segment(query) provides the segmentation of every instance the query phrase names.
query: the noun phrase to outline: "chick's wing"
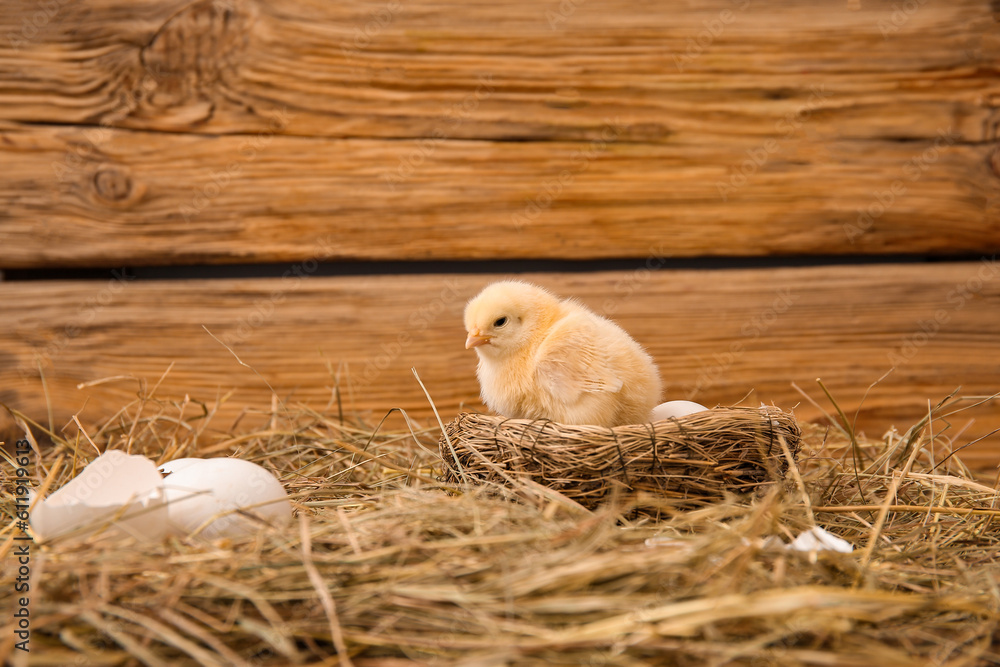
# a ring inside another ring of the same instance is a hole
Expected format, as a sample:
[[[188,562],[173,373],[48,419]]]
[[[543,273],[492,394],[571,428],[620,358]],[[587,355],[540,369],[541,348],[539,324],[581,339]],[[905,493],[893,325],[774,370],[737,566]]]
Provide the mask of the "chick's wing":
[[[602,349],[600,333],[587,319],[568,317],[558,323],[541,344],[536,354],[535,381],[556,399],[570,406],[581,400],[584,394],[599,392],[617,393],[623,387],[623,381],[614,368],[609,364],[606,350]]]

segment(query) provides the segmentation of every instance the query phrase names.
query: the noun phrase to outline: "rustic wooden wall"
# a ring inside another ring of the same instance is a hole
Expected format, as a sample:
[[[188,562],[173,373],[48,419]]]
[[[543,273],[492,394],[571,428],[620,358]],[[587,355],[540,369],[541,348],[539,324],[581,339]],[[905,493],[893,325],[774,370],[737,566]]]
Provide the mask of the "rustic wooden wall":
[[[1000,46],[999,9],[985,0],[909,4],[850,0],[802,3],[563,0],[556,2],[324,2],[56,0],[50,3],[8,2],[0,19],[0,268],[21,277],[59,268],[281,262],[289,276],[238,280],[145,280],[0,281],[0,400],[47,421],[46,391],[57,427],[78,411],[86,423],[108,416],[136,393],[133,380],[77,389],[78,383],[129,374],[153,383],[174,362],[157,395],[209,400],[237,388],[221,411],[221,425],[249,406],[270,406],[269,388],[202,328],[211,330],[263,376],[284,400],[326,407],[338,367],[352,407],[379,413],[396,405],[426,417],[428,408],[408,368],[417,367],[444,414],[475,403],[474,357],[463,349],[460,313],[465,300],[498,274],[449,275],[446,263],[429,275],[320,277],[317,263],[517,259],[628,260],[616,271],[531,276],[618,319],[657,356],[671,397],[729,404],[745,396],[796,408],[804,419],[822,418],[791,383],[820,399],[814,379],[821,376],[851,415],[870,384],[896,367],[865,401],[858,423],[872,433],[910,424],[959,385],[968,397],[1000,392]],[[995,399],[952,418],[962,444],[1000,427],[1000,405]],[[676,268],[679,259],[756,257],[745,269]],[[1000,456],[996,435],[971,448],[970,461],[991,468]],[[943,261],[895,263],[924,256]]]

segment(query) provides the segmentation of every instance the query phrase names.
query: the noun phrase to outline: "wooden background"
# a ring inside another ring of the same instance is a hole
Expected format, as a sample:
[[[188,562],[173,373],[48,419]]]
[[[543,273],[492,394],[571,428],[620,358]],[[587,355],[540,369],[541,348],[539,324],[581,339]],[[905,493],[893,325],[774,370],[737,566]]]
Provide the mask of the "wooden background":
[[[213,402],[228,394],[214,425],[224,430],[248,407],[267,408],[273,387],[283,401],[326,409],[338,381],[348,408],[380,415],[394,406],[426,419],[429,408],[409,369],[416,366],[445,419],[476,402],[475,355],[463,349],[462,308],[468,298],[512,266],[487,260],[534,260],[529,277],[617,319],[658,358],[669,397],[727,404],[740,400],[773,402],[813,421],[823,416],[794,386],[830,409],[814,381],[821,378],[852,417],[870,384],[895,368],[866,398],[857,423],[871,435],[909,426],[959,385],[963,396],[991,396],[1000,386],[1000,7],[982,0],[924,4],[854,0],[801,3],[562,0],[558,2],[325,2],[56,0],[50,3],[6,2],[0,20],[0,270],[0,401],[62,428],[75,413],[87,425],[111,416],[137,393],[135,379],[77,387],[109,376],[133,376],[153,385],[173,362],[156,395]],[[1000,402],[994,399],[951,418],[959,446],[1000,428]],[[965,460],[986,471],[1000,461],[1000,435],[971,446]],[[126,268],[121,277],[66,273],[65,268]]]

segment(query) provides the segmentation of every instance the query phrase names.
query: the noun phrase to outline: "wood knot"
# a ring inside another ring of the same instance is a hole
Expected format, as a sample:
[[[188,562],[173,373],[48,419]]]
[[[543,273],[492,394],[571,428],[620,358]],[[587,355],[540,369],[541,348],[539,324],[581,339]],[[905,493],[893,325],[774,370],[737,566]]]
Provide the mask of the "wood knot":
[[[93,179],[94,192],[98,203],[117,208],[122,208],[130,206],[141,197],[143,188],[137,187],[128,169],[112,165],[99,168],[94,174]]]
[[[221,88],[238,88],[233,79],[243,59],[249,39],[254,13],[244,0],[200,0],[187,6],[164,23],[141,53],[141,59],[146,69],[156,79],[156,87],[150,98],[150,104],[161,109],[170,108],[178,112],[181,119],[188,124],[206,120],[211,115],[215,101],[225,99],[217,92]]]
[[[132,190],[131,179],[127,174],[117,168],[112,167],[99,170],[94,176],[94,184],[98,195],[104,199],[117,202],[126,199]]]
[[[990,157],[989,161],[993,172],[996,177],[1000,178],[1000,144],[993,151]]]

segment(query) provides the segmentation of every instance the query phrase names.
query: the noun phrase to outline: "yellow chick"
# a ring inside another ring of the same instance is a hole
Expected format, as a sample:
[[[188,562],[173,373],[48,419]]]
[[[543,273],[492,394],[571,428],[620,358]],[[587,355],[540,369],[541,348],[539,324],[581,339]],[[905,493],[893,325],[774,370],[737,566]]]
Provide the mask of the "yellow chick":
[[[652,408],[660,402],[661,386],[658,370],[650,356],[617,324],[592,312],[582,304],[572,299],[561,300],[543,288],[521,281],[505,281],[491,284],[469,302],[465,310],[464,321],[467,332],[466,349],[475,348],[479,359],[477,373],[483,400],[494,412],[512,418],[549,419],[560,423],[612,426],[649,421]]]

